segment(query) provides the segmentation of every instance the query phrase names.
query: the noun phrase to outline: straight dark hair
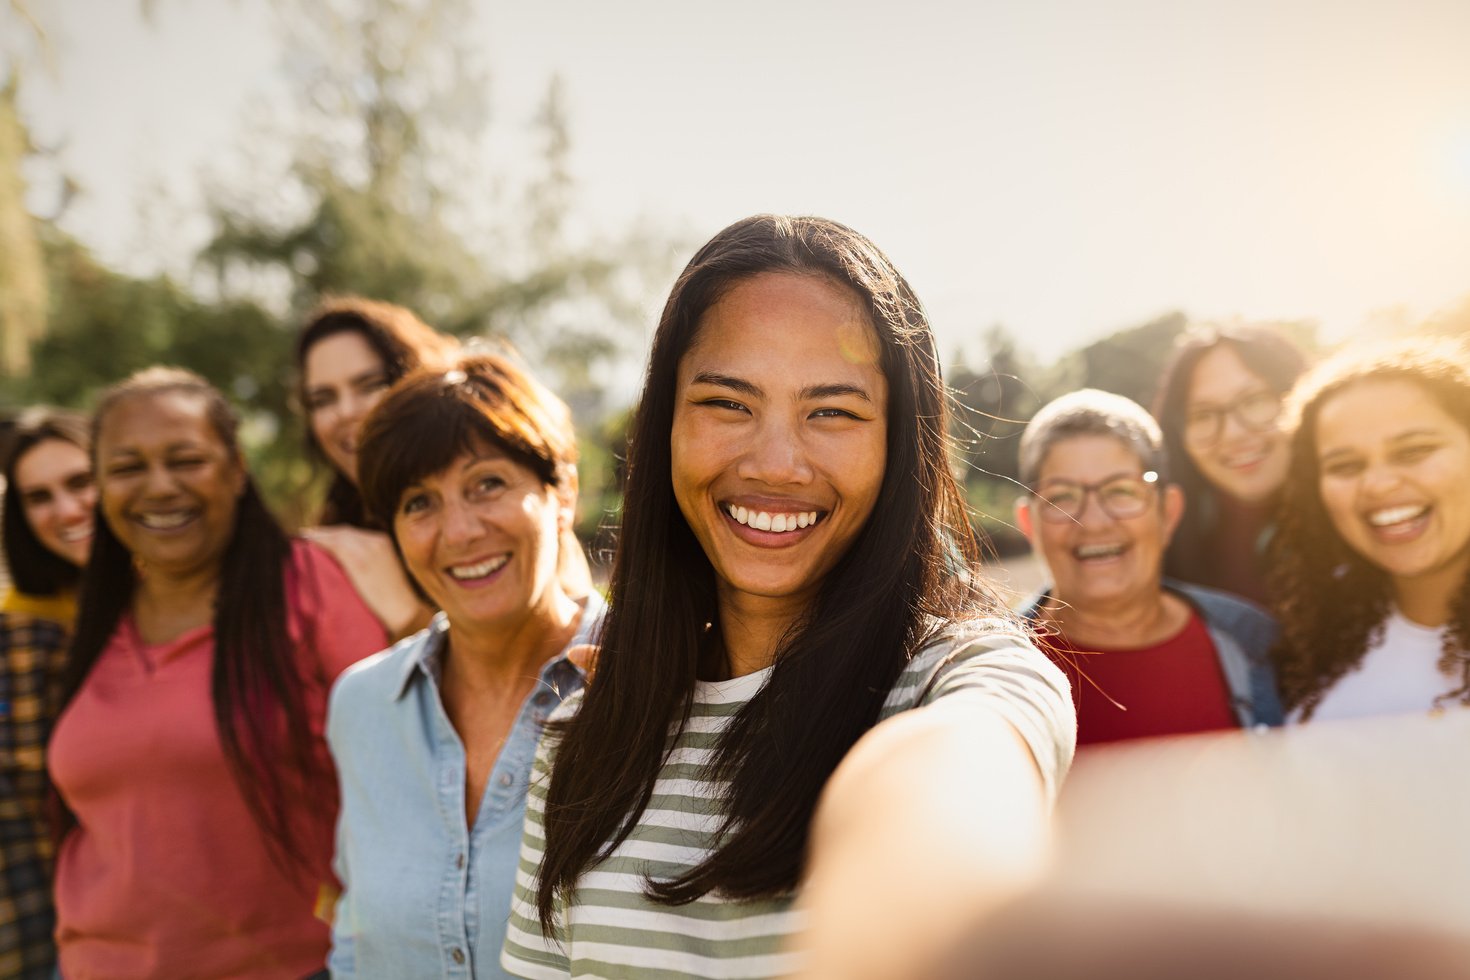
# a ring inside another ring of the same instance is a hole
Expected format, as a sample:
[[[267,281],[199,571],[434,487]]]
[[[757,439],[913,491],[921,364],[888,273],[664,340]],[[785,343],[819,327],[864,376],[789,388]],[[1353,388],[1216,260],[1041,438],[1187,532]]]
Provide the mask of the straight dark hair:
[[[326,297],[308,316],[296,341],[297,399],[302,411],[309,416],[305,371],[306,357],[312,347],[329,336],[352,332],[360,336],[382,361],[384,373],[390,385],[420,366],[440,366],[449,359],[459,344],[456,339],[435,331],[404,306],[353,296]],[[343,473],[330,466],[307,420],[307,442],[314,460],[331,468],[331,477],[319,521],[323,524],[348,524],[360,527],[374,527],[356,485]]]
[[[849,289],[862,304],[881,346],[881,366],[888,383],[887,456],[878,507],[823,582],[811,606],[780,642],[770,680],[730,723],[714,765],[728,785],[725,819],[716,849],[701,864],[675,879],[647,882],[651,898],[669,904],[688,903],[712,891],[740,900],[789,893],[800,878],[812,816],[823,785],[857,739],[875,723],[890,688],[909,659],[949,622],[979,613],[1004,613],[974,572],[980,551],[950,465],[947,438],[949,403],[929,322],[908,283],[871,241],[845,226],[820,218],[761,215],[732,224],[698,251],[676,282],[656,330],[639,405],[631,426],[621,534],[610,581],[610,604],[595,676],[579,715],[553,732],[560,737],[545,810],[546,843],[537,893],[540,922],[549,934],[556,896],[570,896],[580,875],[627,837],[650,798],[674,728],[687,721],[701,656],[720,633],[714,571],[679,509],[672,490],[670,441],[679,363],[696,339],[704,314],[734,285],[768,272],[815,276]]]
[[[1273,393],[1284,398],[1308,364],[1302,351],[1278,331],[1260,324],[1198,326],[1181,335],[1165,367],[1151,409],[1163,432],[1165,455],[1170,461],[1174,482],[1183,489],[1187,506],[1165,555],[1165,575],[1187,581],[1206,581],[1211,578],[1213,557],[1207,544],[1217,522],[1220,508],[1220,492],[1200,473],[1188,451],[1184,440],[1190,393],[1196,367],[1207,354],[1223,345],[1236,353],[1247,368],[1261,378]]]
[[[291,555],[291,540],[268,510],[248,474],[236,510],[234,529],[222,558],[214,617],[215,648],[211,677],[213,713],[227,759],[253,815],[284,870],[306,870],[309,860],[293,829],[292,812],[308,804],[305,790],[332,776],[308,726],[303,694],[307,684],[297,671],[288,623],[285,571]],[[63,711],[79,691],[130,606],[137,582],[132,556],[105,520],[99,520],[81,594],[77,626],[63,686]],[[239,460],[238,419],[222,394],[197,374],[177,368],[149,368],[105,391],[92,422],[92,447],[109,413],[123,401],[179,393],[202,400],[211,428],[229,453]]]
[[[23,412],[15,424],[9,439],[9,448],[4,468],[3,528],[0,532],[5,560],[16,590],[22,594],[41,597],[55,596],[77,587],[82,569],[50,550],[40,541],[25,514],[21,495],[16,486],[16,472],[22,457],[43,442],[57,440],[75,445],[90,457],[90,440],[85,416],[79,413],[58,409],[38,407]]]

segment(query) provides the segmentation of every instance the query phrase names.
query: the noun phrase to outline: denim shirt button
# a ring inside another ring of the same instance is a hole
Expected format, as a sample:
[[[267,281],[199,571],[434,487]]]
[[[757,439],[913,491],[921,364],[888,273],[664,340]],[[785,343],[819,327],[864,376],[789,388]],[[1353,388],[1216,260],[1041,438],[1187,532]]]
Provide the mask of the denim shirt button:
[[[466,960],[465,954],[461,948],[456,946],[451,949],[450,954],[456,965],[463,965]]]
[[[456,856],[455,863],[456,870],[462,870],[465,865],[465,855],[461,852]]]
[[[551,700],[551,695],[545,691],[541,691],[536,694],[533,699],[533,704],[539,707],[545,707]]]
[[[502,787],[507,787],[511,786],[513,782],[513,778],[510,773],[503,773],[499,778],[499,782]]]

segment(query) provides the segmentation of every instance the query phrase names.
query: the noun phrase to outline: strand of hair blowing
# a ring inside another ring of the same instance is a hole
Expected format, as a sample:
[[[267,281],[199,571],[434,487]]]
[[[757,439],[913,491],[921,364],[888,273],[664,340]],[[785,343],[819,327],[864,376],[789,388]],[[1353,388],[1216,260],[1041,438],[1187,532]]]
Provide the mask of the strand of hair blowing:
[[[215,652],[211,677],[211,699],[224,751],[245,800],[283,870],[306,875],[308,858],[290,819],[294,806],[300,806],[300,787],[318,784],[326,765],[314,748],[303,701],[303,684],[294,665],[294,646],[289,637],[284,568],[290,556],[290,541],[263,504],[252,482],[248,481],[238,506],[236,528],[223,558],[214,620]],[[71,702],[110,640],[130,604],[135,586],[132,557],[99,514],[93,550],[80,597],[79,613],[63,690],[62,707]]]
[[[885,472],[875,511],[845,555],[828,574],[810,611],[780,642],[771,679],[731,722],[714,765],[728,784],[725,823],[713,854],[682,877],[648,884],[653,899],[677,905],[713,892],[741,900],[789,893],[799,882],[812,815],[824,784],[855,741],[874,724],[889,690],[909,658],[938,625],[968,613],[999,608],[967,574],[978,552],[960,494],[947,467],[947,404],[932,341],[917,300],[897,275],[879,254],[856,252],[846,228],[813,246],[799,234],[820,239],[829,223],[761,217],[731,227],[692,259],[665,307],[630,440],[621,546],[615,559],[598,672],[577,717],[553,730],[559,742],[545,809],[546,844],[538,884],[538,913],[544,933],[551,933],[556,898],[569,896],[582,872],[625,840],[649,800],[672,739],[688,720],[700,653],[720,636],[714,574],[672,496],[669,434],[674,410],[674,372],[702,313],[734,281],[771,270],[823,274],[870,298],[870,317],[886,331],[883,358],[891,409]],[[780,222],[816,224],[790,231]]]

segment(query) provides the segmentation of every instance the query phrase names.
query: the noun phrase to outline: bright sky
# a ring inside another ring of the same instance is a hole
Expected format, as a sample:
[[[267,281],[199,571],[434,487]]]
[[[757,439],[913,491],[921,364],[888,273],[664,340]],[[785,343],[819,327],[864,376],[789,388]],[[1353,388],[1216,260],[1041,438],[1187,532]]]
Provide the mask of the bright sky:
[[[875,3],[870,0],[683,0],[544,0],[528,4],[479,0],[481,22],[470,25],[492,74],[493,134],[514,135],[531,115],[553,71],[563,75],[569,97],[579,202],[593,225],[610,231],[641,216],[699,241],[740,216],[760,210],[826,214],[859,228],[881,245],[915,284],[951,352],[991,323],[1003,323],[1043,358],[1175,308],[1202,317],[1315,318],[1331,338],[1355,331],[1387,309],[1424,317],[1470,295],[1470,9],[1466,0],[1108,0],[1036,0]],[[265,0],[158,0],[151,28],[128,0],[43,0],[38,5],[60,53],[59,81],[30,78],[31,121],[86,187],[65,223],[108,260],[145,272],[189,253],[206,229],[196,212],[200,173],[238,159],[241,121],[280,85],[272,16]]]

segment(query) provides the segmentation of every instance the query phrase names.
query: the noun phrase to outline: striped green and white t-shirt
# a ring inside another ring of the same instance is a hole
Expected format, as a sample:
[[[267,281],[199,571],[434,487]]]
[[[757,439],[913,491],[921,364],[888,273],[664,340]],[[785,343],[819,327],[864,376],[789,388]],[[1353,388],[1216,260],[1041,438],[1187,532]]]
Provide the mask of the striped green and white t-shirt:
[[[532,773],[523,841],[502,965],[512,975],[527,978],[707,978],[717,980],[784,976],[799,967],[785,940],[802,926],[791,899],[738,902],[710,894],[683,906],[656,905],[644,895],[647,878],[673,878],[702,861],[720,824],[724,784],[708,778],[707,766],[729,721],[769,678],[770,669],[726,681],[697,683],[690,718],[659,774],[650,803],[625,841],[581,877],[570,907],[557,907],[555,936],[542,937],[535,907],[536,875],[544,845],[543,814],[549,771],[549,739],[542,740]],[[1024,738],[1036,760],[1048,794],[1052,799],[1070,763],[1075,743],[1075,716],[1067,680],[1029,641],[1015,633],[997,630],[947,638],[926,648],[905,668],[886,700],[881,718],[946,697],[964,697],[1008,720]],[[565,702],[559,714],[577,709],[581,694]]]

